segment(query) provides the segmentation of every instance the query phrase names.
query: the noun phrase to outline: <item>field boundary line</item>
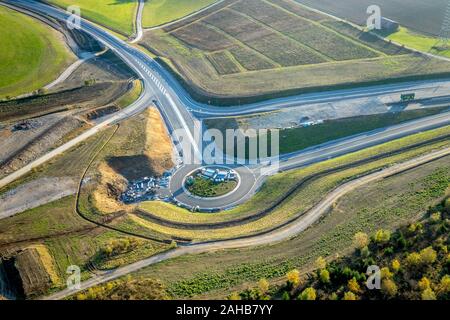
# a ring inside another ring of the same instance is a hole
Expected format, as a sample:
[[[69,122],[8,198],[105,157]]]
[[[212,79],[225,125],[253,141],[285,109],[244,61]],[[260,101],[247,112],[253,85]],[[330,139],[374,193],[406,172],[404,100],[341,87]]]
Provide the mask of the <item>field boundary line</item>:
[[[182,22],[182,21],[193,17],[217,5],[222,3],[227,0],[219,0],[205,7],[191,13],[185,16],[163,24],[157,26],[146,28],[144,28],[145,31],[150,30],[155,30],[164,28],[177,23]],[[146,1],[144,0],[139,0],[142,1]]]
[[[207,26],[207,27],[216,31],[242,47],[253,52],[274,66],[274,69],[279,68],[283,68],[280,64],[274,61],[270,58],[266,56],[262,53],[246,44],[228,33],[220,28],[213,25],[204,21],[199,22],[203,25]],[[255,72],[253,71],[247,70],[247,72]],[[259,70],[254,70],[257,71]]]
[[[333,33],[337,36],[344,39],[349,41],[358,46],[363,47],[370,51],[374,52],[383,57],[389,57],[388,55],[376,49],[372,48],[361,42],[359,42],[353,38],[330,28],[327,26],[317,21],[315,21],[299,15],[294,12],[291,12],[284,8],[276,4],[266,0],[260,0],[274,7],[281,9],[281,10],[302,20],[304,20],[318,27],[326,30]],[[343,21],[335,19],[333,17],[329,17],[337,21]],[[292,2],[296,2],[294,3],[301,5],[295,1]],[[351,59],[354,60],[359,60],[357,59]],[[357,29],[361,31],[358,27]]]
[[[232,2],[224,7],[205,15],[200,17],[197,19],[182,25],[173,29],[166,33],[170,33],[191,25],[197,23],[201,22],[206,18],[223,10],[226,9],[235,3],[236,2]],[[155,28],[157,29],[146,29],[146,31],[149,30],[148,31],[160,29],[160,28]],[[176,21],[171,24],[175,24],[177,23],[181,21]],[[221,3],[228,0],[221,0],[220,4]],[[162,27],[161,28],[168,27],[170,25],[164,25],[166,26]],[[182,18],[185,19],[187,19],[187,17]],[[198,14],[199,14],[199,12],[195,13]],[[206,10],[207,9],[203,10],[206,11]]]

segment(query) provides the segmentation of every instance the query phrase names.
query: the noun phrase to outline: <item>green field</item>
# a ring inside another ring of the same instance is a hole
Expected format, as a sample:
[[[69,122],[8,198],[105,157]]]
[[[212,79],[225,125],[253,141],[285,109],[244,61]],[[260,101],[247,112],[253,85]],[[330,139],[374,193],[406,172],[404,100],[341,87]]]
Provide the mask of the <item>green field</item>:
[[[388,39],[411,48],[424,52],[428,52],[433,54],[440,55],[447,57],[450,57],[450,48],[448,43],[444,43],[436,38],[419,34],[412,31],[406,28],[402,27],[398,31],[387,36]]]
[[[28,93],[41,88],[57,78],[62,71],[74,61],[75,57],[63,43],[62,36],[52,29],[37,21],[29,17],[4,7],[0,5],[0,27],[2,34],[0,50],[0,98],[13,97],[22,94]]]
[[[81,9],[81,13],[82,17],[97,23],[121,34],[129,36],[133,34],[135,30],[135,21],[137,6],[137,0],[94,0],[50,0],[48,1],[65,9],[69,6],[74,5],[78,5]]]
[[[191,185],[186,184],[187,189],[193,194],[200,197],[218,197],[227,194],[235,189],[238,184],[234,181],[230,181],[219,183],[215,183],[209,180],[207,180],[201,177],[195,177]]]
[[[439,107],[426,109],[408,110],[400,112],[368,115],[332,120],[328,120],[321,124],[307,127],[297,127],[280,130],[280,154],[285,154],[302,150],[309,147],[316,146],[331,141],[374,130],[396,125],[416,119],[434,115],[449,109],[446,107]],[[205,125],[211,129],[216,129],[221,130],[224,134],[227,129],[241,129],[246,130],[249,126],[248,118],[243,117],[239,118],[225,118],[209,119],[205,121]]]
[[[147,28],[153,27],[165,24],[181,18],[192,13],[210,5],[219,0],[151,0],[146,3],[144,8],[143,21],[143,26]]]

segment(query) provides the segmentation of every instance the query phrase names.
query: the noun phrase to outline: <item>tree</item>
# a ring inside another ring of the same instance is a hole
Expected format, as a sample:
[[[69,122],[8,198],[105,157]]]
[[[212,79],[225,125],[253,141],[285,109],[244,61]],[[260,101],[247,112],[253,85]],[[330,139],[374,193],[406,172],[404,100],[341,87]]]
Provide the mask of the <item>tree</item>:
[[[232,292],[228,297],[228,300],[241,300],[241,299],[240,295],[236,292]]]
[[[261,278],[258,283],[258,287],[262,295],[264,295],[268,292],[270,284],[269,283],[265,278]]]
[[[286,274],[287,282],[294,286],[296,286],[300,285],[301,280],[300,277],[300,273],[297,269],[293,269]]]
[[[393,275],[389,268],[388,267],[384,267],[380,270],[381,274],[381,278],[384,279],[390,279],[394,276]]]
[[[418,282],[418,286],[421,291],[423,291],[431,287],[431,283],[429,279],[426,277],[422,277],[422,279]]]
[[[430,219],[432,223],[436,223],[440,221],[441,221],[441,213],[439,212],[435,212],[437,213],[433,213],[430,217]]]
[[[347,286],[350,291],[354,293],[359,293],[361,290],[360,286],[358,282],[355,278],[353,278],[349,280]]]
[[[439,293],[442,294],[446,294],[450,292],[450,275],[444,275],[441,279],[439,286]]]
[[[327,264],[326,260],[322,257],[321,256],[317,258],[315,264],[316,262],[316,268],[320,270],[325,269]]]
[[[420,254],[415,252],[411,252],[413,253],[408,254],[406,258],[406,262],[408,266],[412,267],[416,267],[420,265],[422,263],[422,259]]]
[[[344,295],[343,300],[353,301],[358,299],[357,298],[356,295],[352,292],[345,292]]]
[[[435,250],[431,247],[428,247],[420,251],[420,255],[422,263],[425,264],[431,264],[435,262],[437,257],[437,254]]]
[[[374,237],[375,242],[378,244],[385,244],[389,242],[391,236],[391,232],[389,230],[385,230],[381,229],[377,231]]]
[[[80,293],[76,295],[76,300],[81,300],[79,301],[83,300],[86,300],[87,298],[86,294]]]
[[[366,247],[362,248],[360,251],[361,256],[364,258],[368,258],[370,255],[371,254],[369,249],[366,245]]]
[[[436,300],[436,296],[434,292],[431,288],[428,288],[424,290],[421,295],[422,300]]]
[[[354,246],[360,250],[369,245],[369,237],[366,233],[360,232],[359,232],[355,234],[353,240]]]
[[[319,277],[321,282],[324,284],[329,284],[330,282],[330,275],[328,270],[326,269],[322,269],[320,272],[320,277]]]
[[[399,260],[398,259],[394,259],[391,264],[391,266],[394,272],[396,273],[400,270],[401,266],[401,264]]]
[[[290,300],[290,296],[288,292],[286,291],[284,291],[281,297],[281,300]]]
[[[381,289],[384,294],[390,297],[394,297],[397,294],[398,290],[397,286],[393,280],[391,279],[383,279],[381,285]]]
[[[299,300],[316,300],[316,292],[314,288],[310,287],[309,287],[305,289],[304,289],[300,295],[298,296]]]

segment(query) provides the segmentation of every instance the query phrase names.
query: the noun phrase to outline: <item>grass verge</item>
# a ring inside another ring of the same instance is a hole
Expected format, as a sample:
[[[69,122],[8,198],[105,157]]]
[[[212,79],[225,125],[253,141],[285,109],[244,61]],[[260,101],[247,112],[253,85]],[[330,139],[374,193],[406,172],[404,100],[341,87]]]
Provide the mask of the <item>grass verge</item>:
[[[63,37],[56,31],[36,20],[23,14],[7,8],[0,6],[0,28],[2,31],[2,44],[0,47],[0,99],[13,97],[40,89],[58,77],[61,72],[75,60],[75,56],[64,43]]]

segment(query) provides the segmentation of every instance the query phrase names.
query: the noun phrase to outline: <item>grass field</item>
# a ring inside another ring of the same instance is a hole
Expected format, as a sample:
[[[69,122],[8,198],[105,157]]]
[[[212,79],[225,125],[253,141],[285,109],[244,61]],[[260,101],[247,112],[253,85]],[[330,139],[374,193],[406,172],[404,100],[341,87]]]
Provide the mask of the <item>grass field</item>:
[[[218,197],[227,194],[236,188],[237,184],[235,181],[229,181],[221,183],[215,183],[209,180],[200,177],[196,177],[191,185],[186,186],[189,191],[193,194],[200,197]]]
[[[158,26],[174,21],[199,10],[218,1],[219,0],[150,0],[145,4],[143,16],[143,27],[148,28]]]
[[[175,297],[222,298],[238,288],[243,289],[251,282],[257,282],[260,278],[277,279],[284,276],[286,272],[294,268],[309,270],[314,260],[319,256],[330,257],[347,253],[352,247],[352,239],[354,234],[359,231],[371,234],[381,228],[392,229],[417,219],[431,206],[435,205],[449,191],[450,173],[448,157],[364,187],[349,194],[340,200],[332,211],[318,223],[295,238],[275,245],[256,248],[223,251],[179,258],[146,268],[134,274],[133,277],[143,277],[162,279]]]
[[[226,105],[248,102],[292,94],[335,88],[352,87],[358,84],[371,84],[429,77],[437,73],[441,75],[450,72],[450,63],[427,58],[364,32],[350,24],[340,22],[328,16],[311,11],[291,0],[229,0],[225,5],[201,14],[185,23],[178,23],[174,26],[146,32],[143,40],[140,44],[159,57],[182,81],[193,97],[200,101]]]
[[[135,21],[137,6],[137,0],[75,0],[77,1],[69,0],[50,0],[49,2],[59,6],[65,9],[71,5],[78,5],[81,9],[81,15],[85,18],[104,26],[123,35],[129,36],[132,35],[135,30]]]
[[[2,44],[0,48],[0,99],[7,97],[13,97],[18,95],[32,92],[41,88],[56,79],[63,70],[75,61],[75,57],[65,44],[62,35],[40,22],[20,13],[0,6],[0,28],[2,31]]]
[[[450,57],[450,48],[449,43],[444,43],[435,37],[427,36],[419,34],[408,29],[403,27],[401,27],[398,31],[387,36],[387,38],[391,40],[409,47],[417,50],[447,57]]]
[[[334,120],[328,120],[323,123],[308,127],[304,127],[292,128],[280,130],[280,154],[284,154],[299,151],[309,147],[316,146],[331,141],[370,131],[395,125],[416,119],[437,114],[449,108],[443,107],[441,108],[435,108],[403,111],[401,112],[359,116]],[[246,130],[249,125],[246,118],[226,118],[210,119],[205,121],[205,125],[211,129],[215,128],[224,132],[228,129],[241,129]]]
[[[132,84],[132,88],[124,95],[120,98],[118,100],[116,103],[119,108],[124,108],[129,106],[135,101],[138,99],[142,92],[142,82],[139,80],[134,80]]]

